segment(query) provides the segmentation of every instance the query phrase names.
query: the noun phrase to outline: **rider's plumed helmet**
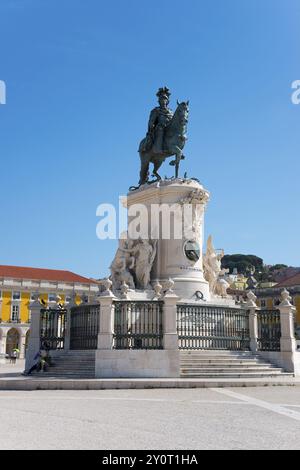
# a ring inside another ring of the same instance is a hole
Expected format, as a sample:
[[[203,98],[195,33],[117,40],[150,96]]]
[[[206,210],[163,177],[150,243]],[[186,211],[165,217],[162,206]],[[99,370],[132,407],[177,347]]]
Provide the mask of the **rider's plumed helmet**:
[[[169,102],[170,93],[171,94],[169,89],[166,87],[160,87],[156,95],[159,98],[164,97],[162,98],[166,98]]]

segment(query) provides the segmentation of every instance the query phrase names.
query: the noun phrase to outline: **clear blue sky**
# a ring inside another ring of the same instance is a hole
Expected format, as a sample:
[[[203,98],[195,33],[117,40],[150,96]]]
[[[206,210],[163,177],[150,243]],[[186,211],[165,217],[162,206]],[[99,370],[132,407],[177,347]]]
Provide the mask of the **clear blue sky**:
[[[109,0],[0,0],[0,78],[7,84],[7,105],[0,105],[1,206],[0,263],[66,269],[90,276],[106,276],[116,245],[115,241],[101,241],[96,238],[96,206],[103,202],[117,203],[119,194],[126,194],[128,187],[138,182],[139,162],[137,147],[146,130],[149,110],[155,105],[157,87],[168,85],[172,92],[170,105],[174,109],[177,99],[190,99],[189,139],[182,171],[199,178],[212,195],[206,215],[206,235],[213,233],[215,246],[224,248],[226,253],[251,253],[262,257],[266,263],[283,263],[300,266],[299,232],[300,168],[300,107],[291,103],[291,83],[300,78],[300,0]],[[171,175],[172,169],[167,164],[161,173]]]

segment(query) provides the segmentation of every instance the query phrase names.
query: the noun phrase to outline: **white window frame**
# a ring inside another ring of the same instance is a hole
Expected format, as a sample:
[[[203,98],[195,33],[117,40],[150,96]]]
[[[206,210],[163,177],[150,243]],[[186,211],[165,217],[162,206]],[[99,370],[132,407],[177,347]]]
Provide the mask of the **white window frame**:
[[[21,317],[21,313],[20,304],[18,303],[12,303],[11,308],[10,322],[13,323],[20,323]],[[14,309],[17,309],[18,314],[16,319],[12,318],[14,317]]]

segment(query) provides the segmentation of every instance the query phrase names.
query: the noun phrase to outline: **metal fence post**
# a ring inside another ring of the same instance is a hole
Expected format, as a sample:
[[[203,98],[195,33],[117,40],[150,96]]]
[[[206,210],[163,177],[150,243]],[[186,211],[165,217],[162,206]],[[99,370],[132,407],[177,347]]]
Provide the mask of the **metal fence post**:
[[[281,298],[282,300],[279,306],[280,314],[281,327],[281,331],[280,348],[281,352],[292,352],[296,351],[296,340],[294,334],[294,313],[296,309],[290,302],[291,298],[288,291],[284,289],[281,294]]]
[[[163,314],[163,341],[164,349],[171,350],[178,350],[178,344],[177,321],[177,303],[179,298],[173,291],[174,281],[170,279],[166,284],[167,290],[163,298],[164,303]]]
[[[252,352],[257,352],[258,350],[258,333],[257,310],[258,308],[256,302],[257,298],[254,293],[250,290],[247,294],[247,299],[248,299],[245,306],[249,311],[249,321],[250,343],[250,348]]]
[[[66,307],[67,307],[66,324],[65,336],[64,349],[66,351],[70,350],[71,334],[71,310],[72,308],[77,306],[76,301],[76,294],[72,294],[70,301]]]
[[[35,356],[40,349],[41,312],[41,304],[37,298],[33,303],[31,303],[29,307],[31,312],[31,319],[30,332],[28,348],[26,354],[25,370],[28,370],[32,366]]]

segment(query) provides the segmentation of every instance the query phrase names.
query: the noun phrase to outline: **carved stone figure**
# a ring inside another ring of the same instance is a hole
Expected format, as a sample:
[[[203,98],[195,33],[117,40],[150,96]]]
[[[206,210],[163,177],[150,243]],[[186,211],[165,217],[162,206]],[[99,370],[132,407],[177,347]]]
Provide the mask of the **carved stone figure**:
[[[229,269],[221,269],[221,270],[217,279],[215,290],[216,295],[223,297],[227,297],[227,290],[230,286],[230,285],[227,281],[225,275],[229,273]]]
[[[102,295],[106,295],[111,296],[112,294],[111,288],[113,283],[112,283],[111,279],[107,278],[103,279],[102,278],[100,285],[101,287],[100,291]]]
[[[113,261],[110,267],[111,273],[111,279],[114,290],[120,290],[122,294],[127,295],[128,290],[137,288],[142,289],[146,289],[151,288],[150,283],[150,275],[152,267],[156,254],[157,239],[153,241],[140,239],[134,240],[121,238],[119,241],[119,245]]]
[[[164,282],[164,286],[165,294],[173,294],[174,292],[173,290],[175,283],[173,280],[173,279],[170,278],[168,279]]]
[[[229,270],[221,269],[221,260],[225,253],[217,253],[213,246],[212,240],[212,236],[210,235],[207,242],[207,249],[206,253],[203,258],[204,278],[208,281],[211,294],[216,296],[227,297],[227,289],[229,286],[229,284],[225,278],[225,274],[227,274]]]
[[[129,287],[126,283],[127,282],[123,281],[121,287],[121,298],[124,299],[128,299],[128,295]]]
[[[132,254],[133,245],[133,241],[129,239],[120,239],[118,248],[113,261],[110,267],[111,273],[111,278],[113,285],[114,289],[121,289],[122,283],[126,283],[130,288],[134,289],[135,287],[134,280],[130,270],[133,269],[135,260]]]
[[[156,280],[153,284],[153,289],[155,293],[155,297],[154,295],[153,300],[159,300],[162,294],[162,290],[163,288],[161,284],[160,284],[158,280]]]
[[[183,198],[179,202],[181,206],[188,205],[192,205],[193,210],[192,217],[192,224],[191,229],[196,239],[199,239],[201,231],[201,227],[202,213],[203,208],[202,203],[206,204],[209,199],[209,194],[207,191],[200,189],[193,189]]]
[[[170,94],[169,88],[165,87],[159,89],[157,93],[159,101],[159,107],[155,108],[151,111],[148,126],[148,131],[146,137],[140,142],[139,151],[141,162],[140,178],[139,185],[145,184],[149,178],[149,164],[153,163],[154,167],[153,174],[159,181],[161,178],[157,171],[160,167],[167,157],[174,155],[177,157],[169,164],[175,166],[175,177],[178,177],[179,166],[180,160],[184,158],[183,154],[183,150],[186,140],[186,128],[188,120],[189,101],[180,103],[177,101],[177,108],[174,114],[168,107]]]
[[[150,275],[152,267],[156,254],[157,240],[150,241],[152,240],[139,239],[136,245],[134,246],[133,251],[135,258],[135,268],[134,268],[137,285],[137,287],[142,289],[146,289],[150,287]]]

